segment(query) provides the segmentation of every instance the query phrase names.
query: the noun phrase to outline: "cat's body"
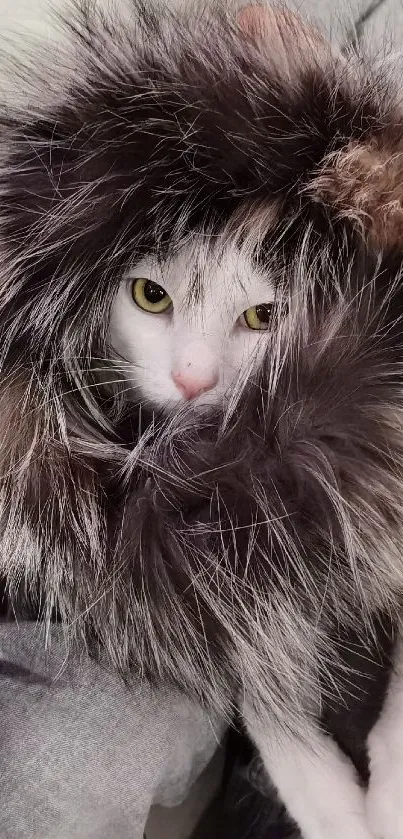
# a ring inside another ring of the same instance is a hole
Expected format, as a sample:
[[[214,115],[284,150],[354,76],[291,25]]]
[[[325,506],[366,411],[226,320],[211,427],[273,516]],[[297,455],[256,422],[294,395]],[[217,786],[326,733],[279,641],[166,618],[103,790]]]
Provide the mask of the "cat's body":
[[[230,716],[237,704],[282,797],[306,839],[371,839],[365,797],[353,764],[365,774],[365,741],[379,714],[399,630],[403,585],[403,424],[401,318],[403,116],[392,85],[360,63],[335,57],[321,38],[285,11],[244,14],[240,26],[220,11],[158,16],[137,8],[133,21],[106,23],[96,16],[82,17],[72,35],[74,49],[57,57],[47,103],[37,98],[33,111],[3,111],[0,328],[1,338],[1,518],[0,566],[15,610],[27,599],[48,622],[56,613],[94,653],[101,648],[125,677],[170,680]],[[403,837],[398,801],[386,819],[378,795],[387,762],[380,756],[400,692],[393,686],[386,711],[371,735],[380,777],[370,788],[370,805],[383,839]],[[342,716],[356,702],[369,711],[350,732]]]

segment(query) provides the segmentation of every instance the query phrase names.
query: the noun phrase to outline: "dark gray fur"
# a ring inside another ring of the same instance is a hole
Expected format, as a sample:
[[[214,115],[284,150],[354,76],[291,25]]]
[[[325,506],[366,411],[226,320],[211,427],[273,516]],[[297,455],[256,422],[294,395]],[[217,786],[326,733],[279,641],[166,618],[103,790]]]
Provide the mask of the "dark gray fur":
[[[365,654],[371,656],[371,671],[387,663],[402,592],[403,519],[402,270],[400,247],[377,247],[351,217],[315,186],[326,164],[327,186],[333,153],[341,153],[351,143],[388,145],[401,131],[402,119],[391,84],[352,58],[350,73],[325,49],[298,50],[298,26],[285,24],[266,49],[219,12],[153,14],[136,6],[136,24],[107,23],[82,11],[72,32],[76,67],[71,73],[72,53],[60,53],[50,94],[38,75],[39,98],[32,113],[3,109],[0,115],[3,147],[0,180],[2,198],[0,307],[1,569],[14,610],[28,607],[45,621],[61,618],[73,641],[97,653],[101,648],[123,676],[170,680],[229,714],[245,681],[282,724],[298,731],[308,708],[345,707],[365,694]],[[108,367],[107,314],[125,266],[152,248],[168,254],[195,229],[216,237],[238,220],[276,201],[278,217],[256,250],[255,258],[275,271],[286,302],[276,310],[266,360],[235,400],[230,413],[197,414],[190,408],[167,417],[132,410],[119,387],[100,385],[97,367]],[[289,59],[289,77],[283,74],[284,51]]]

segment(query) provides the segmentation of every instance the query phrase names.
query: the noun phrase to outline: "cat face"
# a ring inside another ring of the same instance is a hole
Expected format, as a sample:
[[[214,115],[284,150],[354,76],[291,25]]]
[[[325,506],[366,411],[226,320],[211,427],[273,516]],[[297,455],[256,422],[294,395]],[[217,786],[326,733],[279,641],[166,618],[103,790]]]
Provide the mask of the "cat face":
[[[154,406],[168,410],[189,401],[196,405],[219,405],[259,360],[267,346],[275,289],[265,271],[253,262],[249,253],[233,244],[214,248],[208,247],[199,240],[182,247],[175,256],[162,262],[150,256],[137,263],[120,284],[111,312],[110,341],[114,351],[122,361],[124,376],[133,388],[132,395],[135,400],[145,399]]]

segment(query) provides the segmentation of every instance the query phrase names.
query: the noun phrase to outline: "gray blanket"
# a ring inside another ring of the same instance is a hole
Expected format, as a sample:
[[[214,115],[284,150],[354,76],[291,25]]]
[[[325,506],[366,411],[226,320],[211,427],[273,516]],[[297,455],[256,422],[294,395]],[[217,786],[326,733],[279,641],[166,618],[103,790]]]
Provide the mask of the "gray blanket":
[[[1,727],[0,762],[0,839],[138,839],[142,837],[149,808],[154,803],[173,805],[179,803],[214,753],[223,731],[223,724],[181,695],[172,691],[154,691],[145,683],[130,690],[114,675],[87,659],[67,659],[62,634],[56,629],[52,635],[50,651],[45,653],[44,639],[34,624],[16,624],[0,623],[0,705]]]

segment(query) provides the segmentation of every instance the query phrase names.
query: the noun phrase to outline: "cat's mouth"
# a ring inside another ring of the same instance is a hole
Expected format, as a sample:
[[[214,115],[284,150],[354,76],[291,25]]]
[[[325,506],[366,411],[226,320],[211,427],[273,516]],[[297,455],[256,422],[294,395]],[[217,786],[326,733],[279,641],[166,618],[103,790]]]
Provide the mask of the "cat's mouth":
[[[187,398],[179,393],[178,399],[172,398],[166,406],[169,412],[177,410],[186,410],[186,412],[200,412],[200,410],[205,410],[205,411],[217,409],[224,401],[224,395],[216,389],[207,389],[199,393],[192,398]]]

